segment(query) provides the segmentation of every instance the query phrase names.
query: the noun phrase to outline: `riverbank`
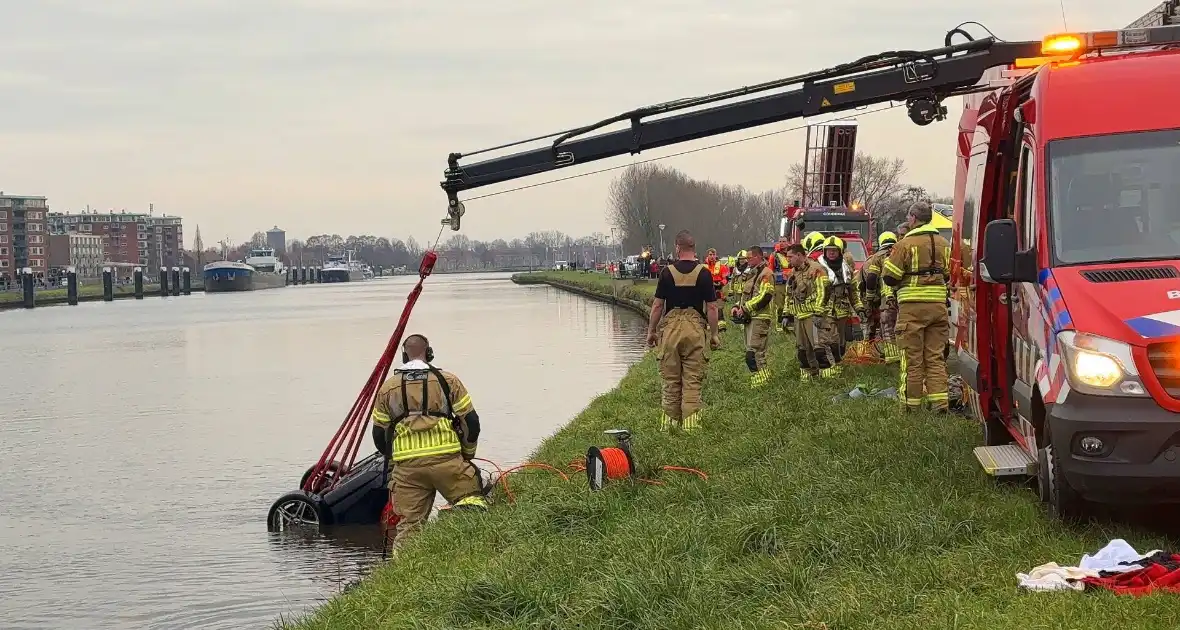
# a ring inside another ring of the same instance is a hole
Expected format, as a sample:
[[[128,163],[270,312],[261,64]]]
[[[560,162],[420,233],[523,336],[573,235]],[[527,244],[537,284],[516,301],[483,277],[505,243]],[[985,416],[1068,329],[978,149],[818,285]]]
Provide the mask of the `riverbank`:
[[[35,296],[35,303],[36,307],[68,304],[67,288],[37,289]],[[103,288],[101,284],[89,284],[78,287],[78,302],[103,301]],[[23,291],[9,291],[0,292],[0,310],[23,308]],[[121,299],[134,298],[134,287],[130,285],[118,285],[113,288],[113,299]],[[159,297],[159,284],[145,284],[143,289],[145,298]],[[204,292],[203,286],[192,286],[191,292]]]
[[[706,428],[697,434],[667,435],[656,431],[660,385],[653,354],[632,367],[616,389],[601,396],[539,448],[533,460],[563,468],[591,445],[611,445],[603,429],[632,428],[640,475],[659,477],[666,486],[617,484],[600,493],[587,493],[584,477],[572,473],[569,484],[542,470],[512,476],[514,506],[501,500],[487,515],[445,515],[401,551],[398,558],[291,628],[653,628],[966,629],[1131,627],[1162,630],[1174,628],[1174,600],[1167,596],[1136,599],[1077,592],[1027,593],[1017,590],[1014,574],[1050,560],[1069,565],[1118,536],[1143,549],[1175,547],[1166,539],[1128,526],[1094,525],[1076,531],[1047,520],[1028,488],[996,484],[981,472],[970,451],[979,441],[979,427],[963,418],[897,413],[895,400],[871,399],[829,403],[831,397],[856,385],[889,386],[895,380],[885,368],[857,368],[837,381],[799,383],[790,337],[775,336],[771,349],[772,382],[757,393],[750,392],[739,331],[730,329],[711,361],[705,390]],[[602,276],[547,272],[516,280],[599,291],[601,299],[616,299],[614,283]],[[705,470],[710,479],[656,470],[664,464]],[[649,285],[634,285],[639,300]]]

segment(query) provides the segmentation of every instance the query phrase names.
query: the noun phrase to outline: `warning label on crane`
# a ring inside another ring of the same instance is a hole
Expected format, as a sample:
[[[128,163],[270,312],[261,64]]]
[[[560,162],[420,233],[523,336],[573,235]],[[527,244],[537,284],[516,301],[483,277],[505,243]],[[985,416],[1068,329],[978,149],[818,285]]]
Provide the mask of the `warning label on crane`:
[[[824,98],[821,103],[821,107],[830,107],[831,105],[830,101],[826,98]]]
[[[852,92],[856,90],[855,82],[850,81],[848,82],[840,83],[833,85],[833,90],[835,94],[843,94]]]

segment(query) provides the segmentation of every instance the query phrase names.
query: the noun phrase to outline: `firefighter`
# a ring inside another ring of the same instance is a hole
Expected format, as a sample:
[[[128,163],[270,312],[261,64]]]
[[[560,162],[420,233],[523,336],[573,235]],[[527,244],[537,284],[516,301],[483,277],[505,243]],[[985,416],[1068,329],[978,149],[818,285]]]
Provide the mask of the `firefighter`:
[[[841,362],[845,352],[848,335],[849,322],[855,310],[854,292],[852,286],[852,266],[845,257],[845,246],[843,240],[835,236],[830,236],[823,242],[823,254],[821,261],[830,283],[830,288],[825,295],[824,316],[827,321],[827,337],[824,341],[831,349],[836,363]]]
[[[774,284],[774,294],[772,304],[772,318],[775,324],[775,332],[783,332],[787,324],[786,320],[790,315],[787,311],[785,298],[786,294],[786,277],[789,272],[789,265],[784,251],[790,243],[789,238],[784,236],[779,238],[774,247],[774,251],[770,256],[767,264],[772,273]]]
[[[899,392],[906,409],[911,411],[928,402],[935,411],[946,412],[948,405],[948,381],[944,354],[949,334],[948,295],[950,246],[931,223],[933,214],[929,202],[917,202],[910,206],[907,216],[908,232],[893,248],[883,267],[882,278],[885,284],[895,289],[898,311],[896,327],[896,342],[900,351],[902,385]]]
[[[828,274],[821,264],[811,258],[802,244],[792,244],[787,249],[787,255],[792,271],[788,279],[787,289],[796,309],[795,335],[801,380],[808,380],[814,376],[833,377],[840,372],[829,347],[820,341],[826,333],[823,304],[830,284]]]
[[[772,326],[772,304],[774,293],[774,283],[773,274],[767,266],[761,247],[755,246],[747,249],[748,277],[739,303],[732,311],[733,319],[745,322],[746,340],[746,363],[751,375],[751,387],[756,388],[766,385],[769,381],[769,369],[766,362],[766,352],[769,341],[769,333]]]
[[[716,295],[716,300],[720,303],[724,303],[725,297],[725,288],[729,281],[728,278],[730,271],[729,267],[719,258],[715,249],[711,248],[706,252],[705,264],[711,275],[714,288]],[[723,318],[718,321],[718,331],[726,330],[727,324]]]
[[[660,273],[650,314],[647,339],[649,347],[658,347],[659,367],[663,384],[661,426],[663,430],[678,428],[693,430],[701,427],[701,390],[706,368],[706,342],[714,349],[719,349],[717,299],[713,279],[707,267],[696,261],[695,240],[687,230],[682,230],[675,237],[676,262],[665,267]]]
[[[864,272],[864,292],[866,309],[870,314],[877,311],[878,325],[866,327],[866,339],[874,339],[879,332],[881,340],[881,351],[886,363],[896,363],[900,361],[900,356],[894,339],[898,305],[893,288],[881,282],[881,278],[883,267],[898,239],[893,232],[883,232],[878,239],[878,250],[867,260],[862,268]]]
[[[824,237],[819,231],[813,231],[804,236],[802,244],[809,256],[813,258],[818,258],[817,254],[823,247],[824,241]]]
[[[745,280],[746,271],[748,271],[747,251],[742,249],[738,254],[733,270],[731,286],[731,293],[735,298],[740,299],[744,291]]]
[[[403,343],[403,363],[379,390],[372,410],[373,436],[379,451],[390,458],[392,466],[390,486],[391,500],[395,514],[400,517],[394,541],[397,545],[427,520],[432,510],[437,491],[455,508],[487,509],[480,472],[470,461],[475,455],[480,431],[480,420],[465,386],[455,375],[432,366],[434,353],[426,337],[413,333]]]

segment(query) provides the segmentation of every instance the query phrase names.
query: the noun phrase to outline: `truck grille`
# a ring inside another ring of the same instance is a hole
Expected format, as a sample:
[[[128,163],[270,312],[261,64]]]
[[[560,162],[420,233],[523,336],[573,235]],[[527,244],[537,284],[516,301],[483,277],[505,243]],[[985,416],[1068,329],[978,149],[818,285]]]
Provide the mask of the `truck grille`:
[[[1180,277],[1180,273],[1173,267],[1143,267],[1139,268],[1128,268],[1084,271],[1081,275],[1091,282],[1100,283],[1163,279]]]
[[[1152,344],[1147,347],[1149,362],[1157,378],[1168,394],[1174,398],[1180,398],[1180,343],[1173,342]]]

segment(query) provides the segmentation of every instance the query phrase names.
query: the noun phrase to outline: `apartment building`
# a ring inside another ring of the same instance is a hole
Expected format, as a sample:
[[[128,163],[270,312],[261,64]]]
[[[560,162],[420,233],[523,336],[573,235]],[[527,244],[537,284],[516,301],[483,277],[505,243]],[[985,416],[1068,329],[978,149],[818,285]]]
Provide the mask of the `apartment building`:
[[[48,269],[47,220],[48,206],[46,197],[8,195],[0,190],[0,283],[13,282],[22,269],[28,269],[37,277],[45,277]]]
[[[80,279],[93,279],[101,276],[105,260],[105,243],[103,237],[91,234],[72,233],[48,234],[49,263],[51,275],[63,275],[72,266]],[[52,274],[55,269],[59,274]]]
[[[49,229],[58,234],[78,234],[96,236],[102,238],[104,262],[141,265],[148,269],[183,265],[183,227],[181,218],[151,213],[105,212],[51,213],[49,219]]]

